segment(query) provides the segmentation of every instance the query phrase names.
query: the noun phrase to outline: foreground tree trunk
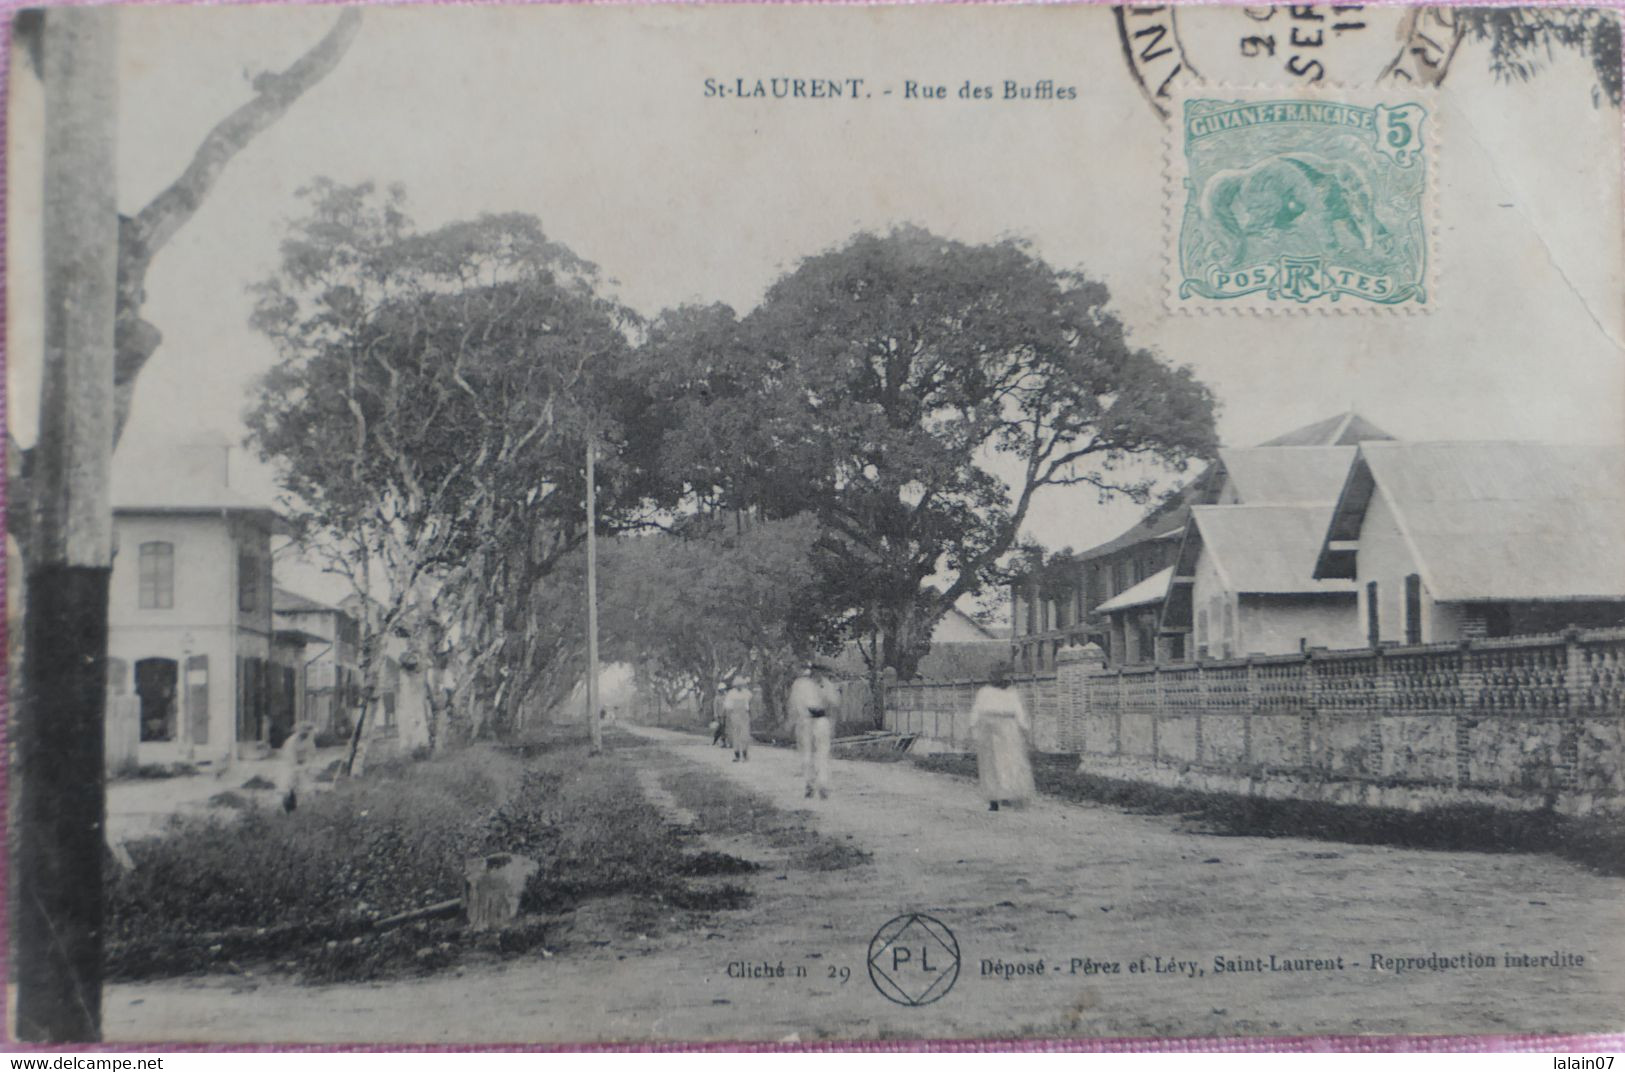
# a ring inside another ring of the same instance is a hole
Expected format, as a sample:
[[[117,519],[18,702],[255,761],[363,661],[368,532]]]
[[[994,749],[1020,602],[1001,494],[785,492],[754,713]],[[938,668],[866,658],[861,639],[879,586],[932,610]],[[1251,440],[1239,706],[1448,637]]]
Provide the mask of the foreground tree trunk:
[[[115,196],[115,13],[103,8],[50,11],[43,44],[46,114],[44,234],[46,291],[45,358],[39,440],[34,452],[35,487],[26,626],[26,702],[19,726],[19,805],[17,959],[17,1029],[20,1039],[42,1042],[95,1042],[100,1036],[102,933],[102,856],[105,849],[104,718],[108,588],[112,541],[109,482],[114,430],[113,368],[118,236]]]
[[[160,330],[141,316],[146,295],[145,280],[153,258],[196,213],[231,160],[257,136],[277,121],[300,97],[327,76],[345,55],[360,28],[361,10],[344,10],[324,37],[283,72],[262,74],[254,81],[255,96],[216,125],[199,146],[183,173],[133,217],[115,217],[116,279],[114,357],[107,370],[113,393],[112,443],[116,445],[126,424],[138,376],[163,340]],[[29,504],[35,487],[48,477],[32,458],[36,448],[24,449],[7,435],[7,496],[9,504]],[[13,509],[8,512],[8,527],[25,559],[32,553],[31,509]],[[53,12],[44,20],[47,37]]]

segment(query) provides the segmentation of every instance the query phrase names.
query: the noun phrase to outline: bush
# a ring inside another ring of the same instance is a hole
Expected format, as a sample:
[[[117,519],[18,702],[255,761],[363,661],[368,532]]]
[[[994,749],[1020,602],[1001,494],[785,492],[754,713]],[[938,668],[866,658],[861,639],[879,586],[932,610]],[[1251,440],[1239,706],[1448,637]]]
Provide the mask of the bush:
[[[436,920],[375,932],[374,920],[461,897],[466,860],[500,851],[532,856],[542,864],[521,897],[522,913],[556,913],[590,898],[629,895],[669,907],[699,911],[738,907],[749,898],[743,887],[707,887],[702,877],[748,873],[755,865],[717,852],[690,854],[642,794],[634,769],[610,755],[593,757],[578,743],[548,750],[528,760],[485,745],[462,749],[421,764],[397,760],[372,766],[364,779],[342,781],[330,792],[310,795],[291,815],[238,797],[235,815],[173,820],[166,836],[130,843],[131,868],[107,873],[108,971],[114,978],[140,978],[266,961],[320,980],[369,978],[381,973],[430,971],[454,962],[469,951],[521,952],[541,942],[549,922],[522,918],[499,932],[474,935],[458,921]]]
[[[198,773],[198,768],[191,763],[177,762],[165,764],[142,764],[130,761],[121,765],[112,772],[112,780],[154,780],[190,776]]]
[[[174,819],[166,836],[129,843],[132,868],[111,872],[107,885],[109,936],[116,973],[124,946],[167,941],[189,934],[303,924],[363,922],[461,895],[463,859],[482,841],[480,823],[519,783],[518,763],[488,750],[469,751],[447,761],[337,785],[331,792],[311,795],[295,813],[284,814],[247,803],[236,818]]]

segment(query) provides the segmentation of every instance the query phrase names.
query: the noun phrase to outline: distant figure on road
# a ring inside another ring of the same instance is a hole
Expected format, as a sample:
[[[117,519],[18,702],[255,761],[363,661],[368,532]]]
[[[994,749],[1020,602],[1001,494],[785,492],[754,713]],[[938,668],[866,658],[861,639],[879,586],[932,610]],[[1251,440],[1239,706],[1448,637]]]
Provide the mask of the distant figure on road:
[[[1010,687],[1010,667],[1002,664],[992,670],[989,684],[978,690],[974,700],[971,719],[971,733],[976,746],[979,782],[985,796],[990,800],[990,811],[998,811],[1001,802],[1024,803],[1036,793],[1027,750],[1026,736],[1030,728],[1029,719],[1018,691]]]
[[[733,751],[735,763],[747,760],[751,736],[749,703],[751,693],[736,686],[728,689],[722,696],[722,703],[727,739]]]
[[[815,663],[791,685],[788,698],[789,713],[795,719],[798,747],[802,754],[807,798],[811,798],[816,788],[820,798],[827,798],[831,743],[840,699],[839,689],[828,667]]]
[[[298,792],[302,784],[302,767],[314,752],[315,725],[310,722],[300,722],[282,745],[279,757],[279,786],[283,791],[282,806],[284,811],[290,813],[297,808]]]
[[[712,718],[709,725],[713,735],[711,744],[727,748],[727,728],[723,696],[720,692],[713,697]]]

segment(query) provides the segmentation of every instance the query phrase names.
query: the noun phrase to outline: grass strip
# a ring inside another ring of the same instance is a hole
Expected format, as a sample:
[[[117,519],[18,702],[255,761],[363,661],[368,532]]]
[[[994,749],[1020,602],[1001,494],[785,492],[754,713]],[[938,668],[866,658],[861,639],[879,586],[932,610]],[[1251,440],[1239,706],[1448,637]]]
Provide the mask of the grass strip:
[[[1605,875],[1625,876],[1625,819],[1608,815],[1570,817],[1549,809],[1519,811],[1476,804],[1447,804],[1415,810],[1269,798],[1154,785],[1077,771],[1075,756],[1041,755],[1034,758],[1035,781],[1042,793],[1065,800],[1103,804],[1136,814],[1178,814],[1207,833],[1230,836],[1295,837],[1345,843],[1491,853],[1543,853],[1569,860]],[[898,762],[901,756],[918,769],[970,778],[977,776],[975,755],[951,752],[917,756],[873,749],[845,749],[841,757],[876,762]]]
[[[868,863],[872,854],[856,846],[823,834],[808,826],[798,813],[784,811],[761,796],[732,784],[728,779],[702,769],[690,768],[663,772],[662,783],[679,803],[698,815],[700,827],[709,833],[758,837],[777,848],[788,850],[793,868],[818,871],[842,870]]]

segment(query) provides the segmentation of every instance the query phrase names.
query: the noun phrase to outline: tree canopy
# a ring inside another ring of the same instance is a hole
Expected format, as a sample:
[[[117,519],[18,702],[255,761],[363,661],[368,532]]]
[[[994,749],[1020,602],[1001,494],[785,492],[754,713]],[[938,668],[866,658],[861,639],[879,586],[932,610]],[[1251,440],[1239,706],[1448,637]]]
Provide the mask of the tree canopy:
[[[662,315],[651,328],[643,363],[657,404],[672,415],[662,443],[663,472],[702,501],[781,518],[809,512],[821,525],[813,556],[826,608],[846,608],[846,628],[880,635],[882,663],[912,677],[935,624],[961,597],[979,592],[1014,545],[1036,495],[1049,488],[1085,485],[1104,495],[1148,496],[1158,470],[1177,469],[1214,448],[1213,397],[1191,374],[1130,343],[1101,282],[1047,265],[1016,239],[975,247],[907,226],[885,234],[859,234],[841,247],[809,258],[771,287],[760,306],[742,319],[724,307],[684,308]]]
[[[311,212],[289,228],[279,271],[257,288],[256,326],[276,343],[281,358],[264,379],[247,419],[255,442],[291,495],[290,516],[301,539],[351,579],[359,593],[379,600],[378,634],[402,625],[415,636],[426,666],[447,669],[443,684],[455,697],[476,690],[483,703],[448,713],[477,721],[520,699],[506,683],[540,657],[537,588],[585,534],[583,458],[588,437],[606,445],[601,500],[610,525],[633,516],[646,495],[627,484],[616,454],[631,314],[598,294],[594,267],[547,237],[535,219],[519,215],[486,216],[421,233],[410,224],[399,192],[318,182],[306,192]]]

